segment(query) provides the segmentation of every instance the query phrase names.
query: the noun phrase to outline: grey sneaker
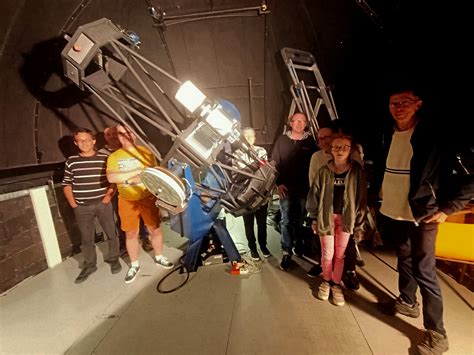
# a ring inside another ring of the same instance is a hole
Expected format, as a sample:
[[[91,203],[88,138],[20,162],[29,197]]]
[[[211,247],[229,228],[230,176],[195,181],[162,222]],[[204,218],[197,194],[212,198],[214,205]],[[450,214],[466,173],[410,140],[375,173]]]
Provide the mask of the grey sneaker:
[[[411,305],[405,302],[400,298],[402,297],[398,297],[395,301],[394,307],[394,311],[397,313],[413,318],[418,318],[420,315],[419,303],[415,303],[414,305]]]
[[[125,283],[130,283],[134,281],[138,274],[140,270],[140,266],[136,267],[131,266],[129,269],[125,278]]]
[[[331,287],[329,283],[330,282],[324,281],[320,284],[318,291],[318,298],[322,300],[328,300],[331,288]]]
[[[417,353],[421,355],[436,354],[441,354],[449,349],[449,346],[447,336],[433,330],[426,330],[424,339],[417,347]]]
[[[174,264],[169,261],[166,257],[163,256],[159,259],[154,258],[154,260],[156,265],[159,265],[166,269],[172,269],[174,266]]]
[[[331,287],[332,297],[333,303],[338,306],[342,306],[345,304],[345,300],[344,295],[340,286],[338,285],[334,285]]]

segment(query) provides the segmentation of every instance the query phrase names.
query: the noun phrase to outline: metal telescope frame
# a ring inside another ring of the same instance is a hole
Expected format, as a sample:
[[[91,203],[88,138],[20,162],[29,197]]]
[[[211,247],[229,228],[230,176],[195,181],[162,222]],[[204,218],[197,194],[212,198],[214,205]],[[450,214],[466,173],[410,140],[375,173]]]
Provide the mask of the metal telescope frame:
[[[104,18],[78,27],[62,52],[64,74],[83,90],[89,90],[111,112],[118,121],[128,126],[131,130],[150,150],[160,163],[161,169],[153,178],[158,178],[158,185],[165,184],[165,192],[151,191],[158,199],[158,204],[172,213],[180,212],[186,208],[185,194],[175,190],[187,185],[179,182],[180,178],[167,169],[171,160],[188,164],[195,170],[205,170],[214,177],[217,186],[208,186],[199,183],[195,185],[208,196],[219,201],[224,209],[235,216],[242,215],[255,210],[265,203],[271,194],[276,178],[276,171],[271,163],[259,159],[257,154],[241,136],[236,126],[231,133],[223,135],[201,115],[196,114],[186,115],[180,103],[170,96],[160,83],[164,79],[178,87],[182,85],[181,81],[138,53],[140,39],[134,32],[124,30],[108,19]],[[162,154],[150,140],[137,122],[137,118],[142,119],[168,137],[174,142],[170,151]],[[253,160],[251,164],[247,164],[238,157],[229,152],[223,154],[224,159],[218,159],[218,154],[222,156],[223,148],[231,144],[236,149],[242,149]],[[210,144],[209,155],[203,155],[189,142],[203,137],[203,143]],[[176,122],[190,122],[184,130],[180,129]],[[244,169],[236,168],[232,163],[238,161],[245,165]],[[220,109],[219,104],[208,99],[213,108]],[[133,86],[131,80],[124,81],[125,73],[130,73],[128,77],[134,79]],[[137,92],[142,91],[146,99]],[[160,173],[169,176],[161,178]],[[233,119],[227,111],[226,116]],[[168,182],[172,178],[176,183]]]

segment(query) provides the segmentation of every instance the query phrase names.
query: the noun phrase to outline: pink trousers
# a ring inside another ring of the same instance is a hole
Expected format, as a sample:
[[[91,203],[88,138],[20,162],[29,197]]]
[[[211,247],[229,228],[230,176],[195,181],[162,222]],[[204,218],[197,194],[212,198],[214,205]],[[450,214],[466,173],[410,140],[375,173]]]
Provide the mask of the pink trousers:
[[[328,282],[332,280],[334,283],[339,284],[341,280],[344,266],[344,256],[350,235],[350,234],[342,231],[342,215],[335,214],[333,215],[334,223],[334,236],[330,235],[320,236],[321,248],[321,262],[323,279]]]

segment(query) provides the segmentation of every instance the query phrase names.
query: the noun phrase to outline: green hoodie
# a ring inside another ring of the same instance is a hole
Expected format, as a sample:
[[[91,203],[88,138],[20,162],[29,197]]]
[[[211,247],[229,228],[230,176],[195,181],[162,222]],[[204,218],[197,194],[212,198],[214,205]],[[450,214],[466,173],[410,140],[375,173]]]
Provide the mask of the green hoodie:
[[[317,220],[318,231],[320,236],[329,235],[334,235],[333,208],[333,200],[334,182],[335,174],[331,167],[332,160],[318,171],[315,181],[308,194],[306,205],[310,218]],[[344,200],[342,216],[342,226],[344,232],[352,234],[358,230],[362,230],[365,217],[367,202],[367,185],[364,171],[359,163],[352,161],[351,166],[346,177],[344,193]]]

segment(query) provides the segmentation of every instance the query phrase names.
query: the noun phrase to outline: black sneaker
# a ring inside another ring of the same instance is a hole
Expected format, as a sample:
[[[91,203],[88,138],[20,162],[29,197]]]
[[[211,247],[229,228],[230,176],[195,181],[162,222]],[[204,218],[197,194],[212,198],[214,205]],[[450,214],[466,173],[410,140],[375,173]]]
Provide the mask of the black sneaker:
[[[257,250],[251,249],[250,252],[251,259],[255,261],[261,261],[261,259],[259,254]]]
[[[140,268],[139,266],[135,267],[131,266],[129,269],[125,278],[125,283],[129,283],[133,282],[136,278],[140,270]]]
[[[433,330],[427,330],[424,337],[423,341],[417,346],[417,353],[421,355],[436,354],[441,354],[449,349],[449,345],[448,341],[447,336]]]
[[[153,250],[153,247],[149,238],[150,237],[142,237],[144,238],[140,238],[141,244],[144,251],[149,252]]]
[[[304,255],[304,246],[302,245],[297,245],[292,249],[293,253],[294,254],[299,257],[303,257]]]
[[[260,249],[264,257],[267,258],[271,257],[272,254],[271,253],[267,248],[268,247],[263,246],[265,247],[260,247]]]
[[[362,258],[359,253],[357,253],[356,260],[356,265],[360,267],[361,267],[365,266],[365,262]]]
[[[418,318],[420,315],[419,303],[415,303],[414,305],[411,305],[405,302],[400,298],[402,297],[398,297],[398,298],[393,301],[392,300],[393,308],[393,314],[399,313],[408,317],[414,318]]]
[[[87,279],[93,272],[97,271],[97,266],[93,265],[95,266],[87,266],[82,269],[80,273],[77,277],[74,282],[77,284],[81,283],[87,280]]]
[[[315,277],[319,276],[322,272],[322,267],[318,264],[316,264],[307,272],[307,276],[312,277],[312,278]]]
[[[291,260],[291,255],[287,254],[283,255],[280,265],[280,269],[284,271],[288,271],[290,270]]]
[[[154,258],[155,264],[158,265],[159,265],[166,269],[172,269],[174,266],[174,264],[167,259],[167,258],[163,256],[159,259]]]
[[[349,289],[354,290],[358,290],[360,287],[360,283],[357,277],[357,275],[355,271],[347,271],[345,274],[344,285]]]
[[[119,261],[117,260],[115,260],[110,262],[111,272],[112,274],[116,274],[120,272],[122,269],[122,267]]]

